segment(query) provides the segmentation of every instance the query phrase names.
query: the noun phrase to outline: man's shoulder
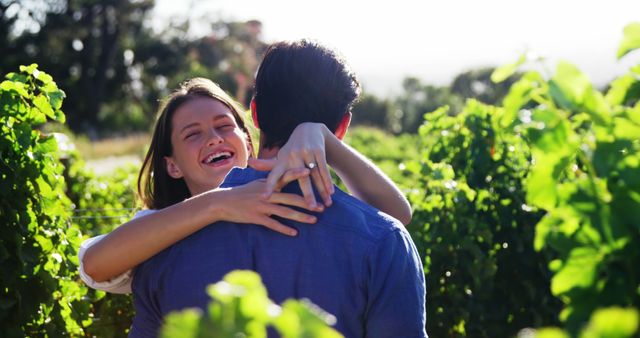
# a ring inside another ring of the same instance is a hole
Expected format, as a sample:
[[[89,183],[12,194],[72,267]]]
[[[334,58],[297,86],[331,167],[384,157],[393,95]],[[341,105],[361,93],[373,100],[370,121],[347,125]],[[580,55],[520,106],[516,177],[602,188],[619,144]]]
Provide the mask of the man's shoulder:
[[[345,231],[351,232],[356,236],[369,241],[376,242],[395,233],[407,233],[402,223],[393,217],[366,203],[337,188],[332,196],[333,204],[319,217],[319,223],[339,228]]]

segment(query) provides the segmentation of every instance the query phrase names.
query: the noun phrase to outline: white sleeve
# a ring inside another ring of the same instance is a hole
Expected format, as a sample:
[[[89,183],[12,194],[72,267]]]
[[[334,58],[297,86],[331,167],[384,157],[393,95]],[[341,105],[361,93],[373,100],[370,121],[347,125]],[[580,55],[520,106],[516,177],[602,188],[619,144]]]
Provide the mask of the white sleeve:
[[[104,238],[107,235],[100,235],[88,239],[82,242],[80,246],[78,255],[79,259],[79,275],[86,285],[94,289],[105,291],[110,293],[123,294],[131,293],[132,274],[132,270],[128,270],[122,274],[104,282],[97,282],[90,277],[85,271],[83,265],[83,259],[87,249]],[[141,210],[134,215],[133,219],[148,215],[156,211],[154,210]]]

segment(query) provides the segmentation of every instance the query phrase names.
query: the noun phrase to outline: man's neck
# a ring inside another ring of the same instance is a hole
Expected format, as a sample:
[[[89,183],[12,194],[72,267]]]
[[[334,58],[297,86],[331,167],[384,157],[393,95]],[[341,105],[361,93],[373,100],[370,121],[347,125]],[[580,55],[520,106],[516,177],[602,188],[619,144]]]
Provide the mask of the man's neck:
[[[261,147],[258,153],[258,158],[262,159],[266,159],[276,157],[280,147],[265,148]]]
[[[270,148],[266,148],[262,146],[261,146],[258,152],[257,158],[261,159],[265,159],[272,158],[276,157],[280,147],[275,146]],[[265,140],[264,136],[261,131],[260,138],[260,145],[261,145],[265,144]]]

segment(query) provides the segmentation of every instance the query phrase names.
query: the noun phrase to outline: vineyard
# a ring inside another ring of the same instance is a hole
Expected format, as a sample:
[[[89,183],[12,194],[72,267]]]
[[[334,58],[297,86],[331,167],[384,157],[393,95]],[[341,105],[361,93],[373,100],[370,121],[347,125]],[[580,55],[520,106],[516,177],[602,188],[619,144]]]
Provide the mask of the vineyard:
[[[458,112],[446,106],[425,114],[417,134],[392,135],[377,129],[360,127],[350,131],[346,141],[379,165],[401,187],[413,205],[413,220],[407,227],[423,259],[427,287],[427,331],[431,337],[640,337],[640,63],[610,83],[605,90],[596,89],[585,75],[570,62],[560,61],[549,74],[539,70],[539,61],[522,59],[497,69],[492,76],[493,82],[514,81],[500,105],[490,105],[470,98]],[[131,218],[138,206],[134,194],[138,167],[124,167],[107,176],[98,176],[88,170],[80,155],[61,134],[43,132],[45,123],[65,123],[65,116],[61,109],[66,94],[58,88],[53,78],[33,64],[7,75],[0,85],[1,128],[0,233],[0,332],[7,337],[38,336],[125,337],[134,312],[129,296],[107,294],[87,288],[78,277],[77,251],[82,239],[105,233]],[[169,316],[163,335],[167,337],[202,336],[208,329],[223,337],[244,331],[249,337],[265,337],[267,325],[273,327],[284,337],[330,337],[339,335],[330,328],[331,315],[317,312],[312,305],[298,300],[280,304],[278,315],[268,309],[274,306],[256,274],[236,271],[208,289],[213,301],[208,314],[187,311]],[[623,58],[640,50],[640,23],[627,25],[617,58]]]

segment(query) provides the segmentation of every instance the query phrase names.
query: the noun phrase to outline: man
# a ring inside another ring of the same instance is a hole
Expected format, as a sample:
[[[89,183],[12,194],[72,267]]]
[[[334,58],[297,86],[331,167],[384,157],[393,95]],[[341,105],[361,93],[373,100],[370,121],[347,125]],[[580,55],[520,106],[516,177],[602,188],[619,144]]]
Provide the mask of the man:
[[[419,256],[407,232],[399,222],[336,188],[331,206],[317,216],[317,223],[313,225],[282,221],[298,230],[297,237],[289,237],[251,225],[223,222],[207,227],[169,248],[138,267],[133,283],[134,297],[137,312],[132,331],[132,336],[145,336],[145,332],[154,332],[168,312],[196,306],[204,309],[209,300],[204,290],[207,285],[218,281],[227,273],[236,269],[251,269],[260,274],[271,298],[279,303],[288,298],[307,298],[337,318],[336,329],[347,337],[425,337],[424,276]],[[305,122],[323,123],[337,136],[343,136],[349,124],[351,106],[359,95],[359,84],[341,59],[332,51],[315,43],[303,40],[295,42],[283,42],[272,45],[267,51],[256,78],[253,113],[261,132],[259,158],[273,157],[298,125]],[[266,177],[268,173],[236,168],[229,173],[222,187],[233,187]],[[318,169],[312,159],[305,164],[312,171]],[[285,192],[300,191],[295,185],[288,185]]]

